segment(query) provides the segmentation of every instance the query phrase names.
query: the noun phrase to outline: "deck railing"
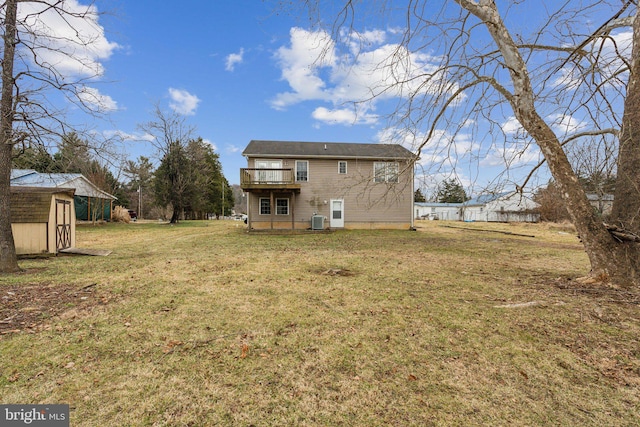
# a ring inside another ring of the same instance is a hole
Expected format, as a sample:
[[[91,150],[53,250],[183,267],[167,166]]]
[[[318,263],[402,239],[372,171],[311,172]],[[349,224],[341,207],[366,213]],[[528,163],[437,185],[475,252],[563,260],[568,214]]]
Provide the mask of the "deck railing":
[[[259,185],[272,184],[277,185],[294,183],[293,169],[276,169],[254,168],[241,168],[240,172],[241,180],[241,186]]]

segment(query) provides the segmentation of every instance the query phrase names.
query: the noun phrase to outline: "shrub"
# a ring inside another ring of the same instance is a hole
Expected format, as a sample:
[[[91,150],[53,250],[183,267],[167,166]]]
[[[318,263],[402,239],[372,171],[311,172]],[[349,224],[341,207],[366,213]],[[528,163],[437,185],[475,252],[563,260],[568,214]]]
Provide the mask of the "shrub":
[[[116,206],[113,211],[112,214],[112,221],[115,222],[119,222],[128,223],[132,220],[129,214],[127,209],[121,206]]]

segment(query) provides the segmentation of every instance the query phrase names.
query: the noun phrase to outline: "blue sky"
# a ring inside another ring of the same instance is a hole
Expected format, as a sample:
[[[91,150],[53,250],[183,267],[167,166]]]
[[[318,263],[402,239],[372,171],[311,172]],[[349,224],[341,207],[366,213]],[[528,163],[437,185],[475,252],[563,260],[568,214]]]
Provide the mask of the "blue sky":
[[[291,30],[302,20],[261,1],[252,0],[218,1],[187,1],[176,7],[174,3],[148,0],[126,2],[98,2],[101,11],[114,11],[116,15],[101,18],[107,39],[118,44],[108,60],[104,61],[105,72],[98,87],[101,93],[110,97],[117,106],[109,115],[111,123],[101,124],[102,129],[121,132],[135,138],[143,137],[136,125],[153,119],[154,104],[158,102],[163,109],[174,109],[186,115],[187,122],[196,127],[196,134],[213,144],[220,157],[225,175],[231,183],[239,183],[239,168],[247,166],[241,152],[251,139],[363,142],[376,142],[377,127],[372,125],[338,125],[312,118],[320,103],[330,108],[331,101],[277,105],[278,94],[290,92],[290,85],[282,76],[282,64],[278,56],[279,49],[291,47]],[[139,141],[128,141],[124,147],[134,158],[140,155],[154,156],[152,146]]]
[[[336,35],[313,29],[304,13],[290,14],[288,10],[279,9],[277,1],[239,0],[186,0],[180,3],[151,0],[97,0],[96,7],[103,15],[82,29],[95,40],[94,48],[80,53],[83,64],[60,62],[72,75],[88,77],[83,98],[87,103],[99,105],[105,115],[105,120],[93,121],[71,109],[74,122],[88,125],[101,135],[121,137],[123,143],[116,146],[132,160],[142,155],[153,158],[157,154],[138,124],[154,120],[153,111],[157,103],[163,110],[180,112],[196,129],[195,134],[214,146],[230,184],[239,183],[239,169],[247,164],[241,153],[251,139],[262,139],[336,142],[401,143],[413,150],[427,136],[428,120],[401,128],[386,119],[386,114],[405,100],[407,91],[413,91],[427,102],[433,94],[430,86],[405,85],[402,91],[390,85],[389,70],[379,67],[398,47],[397,41],[403,30],[403,15],[380,15],[374,2],[364,4],[363,18],[354,25],[355,33],[336,41]],[[527,141],[509,109],[494,109],[491,124],[464,116],[472,98],[463,98],[451,109],[460,111],[446,123],[439,124],[426,147],[422,150],[417,186],[428,190],[438,181],[455,176],[464,184],[471,195],[507,183],[513,188],[541,158],[539,150]],[[396,72],[408,79],[437,66],[443,58],[437,32],[425,35],[430,44],[414,51],[400,51],[407,63]],[[552,102],[544,114],[556,132],[567,135],[591,126],[579,109],[561,108]],[[537,27],[532,23],[542,9],[534,2],[509,12],[507,22],[519,33]],[[549,93],[574,91],[572,75],[559,69]],[[458,9],[453,2],[445,2],[433,12],[441,18]],[[622,30],[614,35],[623,51],[628,46],[629,32]],[[476,29],[472,41],[487,44],[481,29]],[[373,89],[383,93],[374,99],[356,104],[351,102],[366,99]],[[71,9],[88,4],[85,0],[66,0]],[[601,22],[583,20],[586,34]],[[548,176],[542,167],[538,184],[545,184]],[[500,175],[506,163],[513,167],[508,175]],[[58,32],[63,25],[59,23],[50,25]],[[496,143],[496,133],[505,141]],[[447,80],[434,78],[435,85]]]

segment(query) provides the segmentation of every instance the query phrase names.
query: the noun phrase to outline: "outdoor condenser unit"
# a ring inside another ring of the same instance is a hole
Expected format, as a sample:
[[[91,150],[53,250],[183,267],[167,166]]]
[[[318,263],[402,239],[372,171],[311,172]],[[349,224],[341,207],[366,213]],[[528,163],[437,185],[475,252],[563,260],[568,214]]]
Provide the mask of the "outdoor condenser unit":
[[[320,215],[313,215],[311,218],[311,226],[312,230],[323,230],[324,228],[324,216]]]

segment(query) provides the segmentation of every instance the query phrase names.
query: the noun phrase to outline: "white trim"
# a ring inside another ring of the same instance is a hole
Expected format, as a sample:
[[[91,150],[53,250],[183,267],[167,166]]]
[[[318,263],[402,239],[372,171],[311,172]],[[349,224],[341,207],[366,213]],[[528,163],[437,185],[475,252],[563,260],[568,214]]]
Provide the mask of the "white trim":
[[[309,182],[310,178],[310,168],[309,161],[307,160],[295,160],[294,169],[295,182]],[[298,180],[298,173],[297,175],[298,170],[297,167],[298,163],[306,163],[307,167],[306,166],[307,179],[305,180]]]
[[[270,201],[270,198],[263,197],[259,197],[258,212],[258,214],[264,216],[271,215],[272,209]],[[264,213],[263,215],[262,211],[262,200],[267,200],[269,203],[269,210],[270,212],[268,214]]]
[[[373,163],[373,183],[399,183],[399,177],[400,171],[399,162],[377,161]],[[376,165],[381,165],[379,164],[383,164],[384,172],[381,176],[384,180],[376,181]],[[391,165],[395,165],[395,180],[390,179],[392,175],[389,170]]]
[[[344,199],[330,199],[330,204],[329,206],[330,210],[329,214],[330,228],[344,228],[345,216],[345,208]],[[339,202],[341,210],[340,218],[334,220],[334,202]]]
[[[348,173],[348,162],[345,160],[339,160],[338,163],[338,174],[343,175],[349,174]],[[344,173],[342,172],[340,167],[342,162],[343,164],[344,162]]]
[[[290,214],[290,199],[288,198],[276,198],[275,201],[276,204],[275,209],[275,215],[280,216],[289,216]],[[280,200],[284,200],[287,202],[286,209],[287,207],[287,212],[286,214],[282,214],[278,213],[278,201],[282,201]]]

